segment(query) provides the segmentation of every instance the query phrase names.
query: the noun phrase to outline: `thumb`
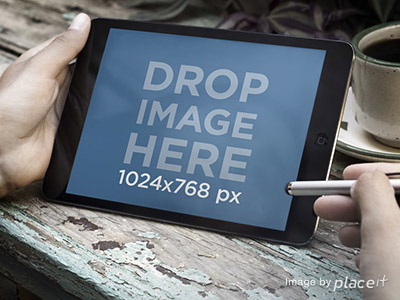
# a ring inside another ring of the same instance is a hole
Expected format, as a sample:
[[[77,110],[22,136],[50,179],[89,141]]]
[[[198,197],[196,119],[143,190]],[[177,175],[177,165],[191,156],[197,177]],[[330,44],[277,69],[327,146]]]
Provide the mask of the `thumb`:
[[[371,173],[365,173],[360,176],[351,191],[351,196],[358,204],[361,215],[361,243],[368,242],[368,239],[372,239],[381,236],[386,232],[391,230],[389,229],[394,226],[397,227],[396,221],[397,222],[400,214],[400,210],[394,194],[394,190],[385,174],[381,172],[375,172]]]
[[[55,37],[54,40],[45,47],[32,58],[32,65],[37,71],[54,78],[58,75],[63,68],[67,66],[70,61],[74,59],[83,48],[87,40],[90,28],[90,17],[82,12],[75,17],[67,31]]]

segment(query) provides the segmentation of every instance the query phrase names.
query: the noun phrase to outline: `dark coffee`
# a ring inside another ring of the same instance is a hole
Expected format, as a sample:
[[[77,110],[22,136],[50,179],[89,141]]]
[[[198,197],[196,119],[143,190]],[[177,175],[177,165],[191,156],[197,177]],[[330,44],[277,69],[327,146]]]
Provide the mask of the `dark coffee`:
[[[368,56],[372,57],[376,59],[382,60],[390,62],[400,62],[400,39],[391,39],[393,40],[388,40],[380,41],[376,43],[372,44],[365,48],[362,52],[366,54]]]

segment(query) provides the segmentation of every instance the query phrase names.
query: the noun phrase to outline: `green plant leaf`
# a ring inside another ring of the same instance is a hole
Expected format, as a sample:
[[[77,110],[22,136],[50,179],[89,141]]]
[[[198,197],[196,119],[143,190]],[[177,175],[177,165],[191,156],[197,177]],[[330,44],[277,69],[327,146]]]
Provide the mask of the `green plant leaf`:
[[[243,27],[254,27],[257,23],[257,19],[253,16],[244,12],[236,12],[225,19],[218,24],[217,27],[223,29],[239,29],[243,30]]]
[[[305,12],[310,10],[310,4],[305,3],[303,2],[293,1],[289,1],[287,2],[281,2],[272,10],[276,13],[283,13],[287,11],[292,11]]]
[[[235,1],[238,5],[240,7],[246,12],[250,14],[255,14],[259,15],[264,12],[267,11],[269,6],[273,0],[235,0]]]
[[[288,34],[302,36],[312,36],[312,34],[316,29],[315,25],[310,13],[310,5],[305,3],[292,1],[290,2],[285,2],[281,3],[274,8],[267,17],[267,18],[272,29],[276,32],[282,34]]]
[[[258,30],[259,32],[270,33],[272,32],[272,29],[269,23],[267,14],[264,13],[260,18],[258,22]]]
[[[350,18],[351,17],[364,15],[362,16],[367,16],[367,13],[359,8],[351,7],[352,8],[337,9],[330,12],[327,17],[325,21],[324,27],[329,26],[337,22],[339,22]]]
[[[322,31],[325,23],[325,18],[324,13],[322,9],[318,4],[314,3],[313,3],[311,7],[312,9],[311,11],[315,26],[317,27],[317,29]]]
[[[234,12],[224,19],[220,24],[221,28],[237,29],[264,32],[295,35],[296,36],[302,36],[333,39],[350,40],[356,32],[372,24],[376,23],[377,19],[372,12],[368,1],[362,0],[308,0],[265,0],[269,5],[265,11],[260,10],[254,14],[250,13],[244,9],[245,0],[233,0],[230,7]],[[392,8],[390,19],[395,16],[394,8]],[[391,5],[394,3],[390,0],[381,0]],[[400,4],[397,7],[400,15]],[[233,7],[235,4],[241,4],[237,7]]]
[[[270,15],[269,20],[270,24],[274,31],[281,34],[285,34],[289,33],[290,35],[305,36],[312,36],[316,29],[313,22],[310,17],[304,15],[298,12],[292,12],[289,14],[282,15],[278,15],[271,17]]]
[[[129,2],[125,4],[125,7],[137,7],[153,5],[162,5],[171,4],[175,1],[173,0],[130,0]]]
[[[369,3],[371,7],[376,14],[379,18],[381,22],[385,22],[388,20],[389,16],[393,9],[396,3],[396,0],[368,0]]]
[[[145,3],[145,0],[133,0],[129,1],[129,2],[125,4],[125,7],[136,7],[141,5]]]
[[[176,0],[170,5],[165,8],[158,10],[154,12],[147,12],[139,13],[132,15],[131,14],[131,19],[141,21],[163,21],[171,19],[181,14],[186,8],[188,4],[188,0]]]
[[[209,5],[216,8],[221,11],[225,10],[226,9],[231,5],[234,0],[204,0],[202,1]]]

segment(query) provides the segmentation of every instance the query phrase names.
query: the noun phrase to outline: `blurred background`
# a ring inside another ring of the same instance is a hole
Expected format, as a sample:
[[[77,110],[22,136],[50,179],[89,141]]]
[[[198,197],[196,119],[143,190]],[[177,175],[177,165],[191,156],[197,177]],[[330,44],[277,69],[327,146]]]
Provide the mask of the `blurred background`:
[[[0,73],[16,57],[26,50],[46,39],[64,30],[72,19],[80,12],[85,12],[93,18],[98,17],[120,18],[147,21],[166,22],[190,25],[270,33],[287,34],[297,36],[301,36],[349,40],[358,32],[364,28],[384,22],[400,19],[400,1],[390,0],[317,0],[312,1],[300,0],[142,0],[72,0],[68,1],[56,0],[0,0]]]
[[[138,0],[128,2],[126,6],[145,10],[137,14],[131,15],[132,19],[151,21],[179,21],[191,16],[205,21],[199,24],[206,26],[215,26],[220,28],[293,35],[300,36],[349,40],[358,32],[367,27],[380,23],[400,19],[400,2],[393,0],[322,0],[307,1],[301,0],[284,1],[280,0],[207,0],[198,1],[184,0],[161,0],[155,1]],[[221,21],[215,23],[219,17]]]

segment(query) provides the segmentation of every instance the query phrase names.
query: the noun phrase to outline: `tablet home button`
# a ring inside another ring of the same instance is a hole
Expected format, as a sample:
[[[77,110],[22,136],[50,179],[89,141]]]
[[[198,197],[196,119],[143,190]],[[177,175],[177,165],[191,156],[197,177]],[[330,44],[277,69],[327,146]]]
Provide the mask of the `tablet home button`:
[[[328,139],[329,139],[327,135],[324,133],[321,133],[317,134],[314,144],[321,146],[325,146],[328,145]]]

